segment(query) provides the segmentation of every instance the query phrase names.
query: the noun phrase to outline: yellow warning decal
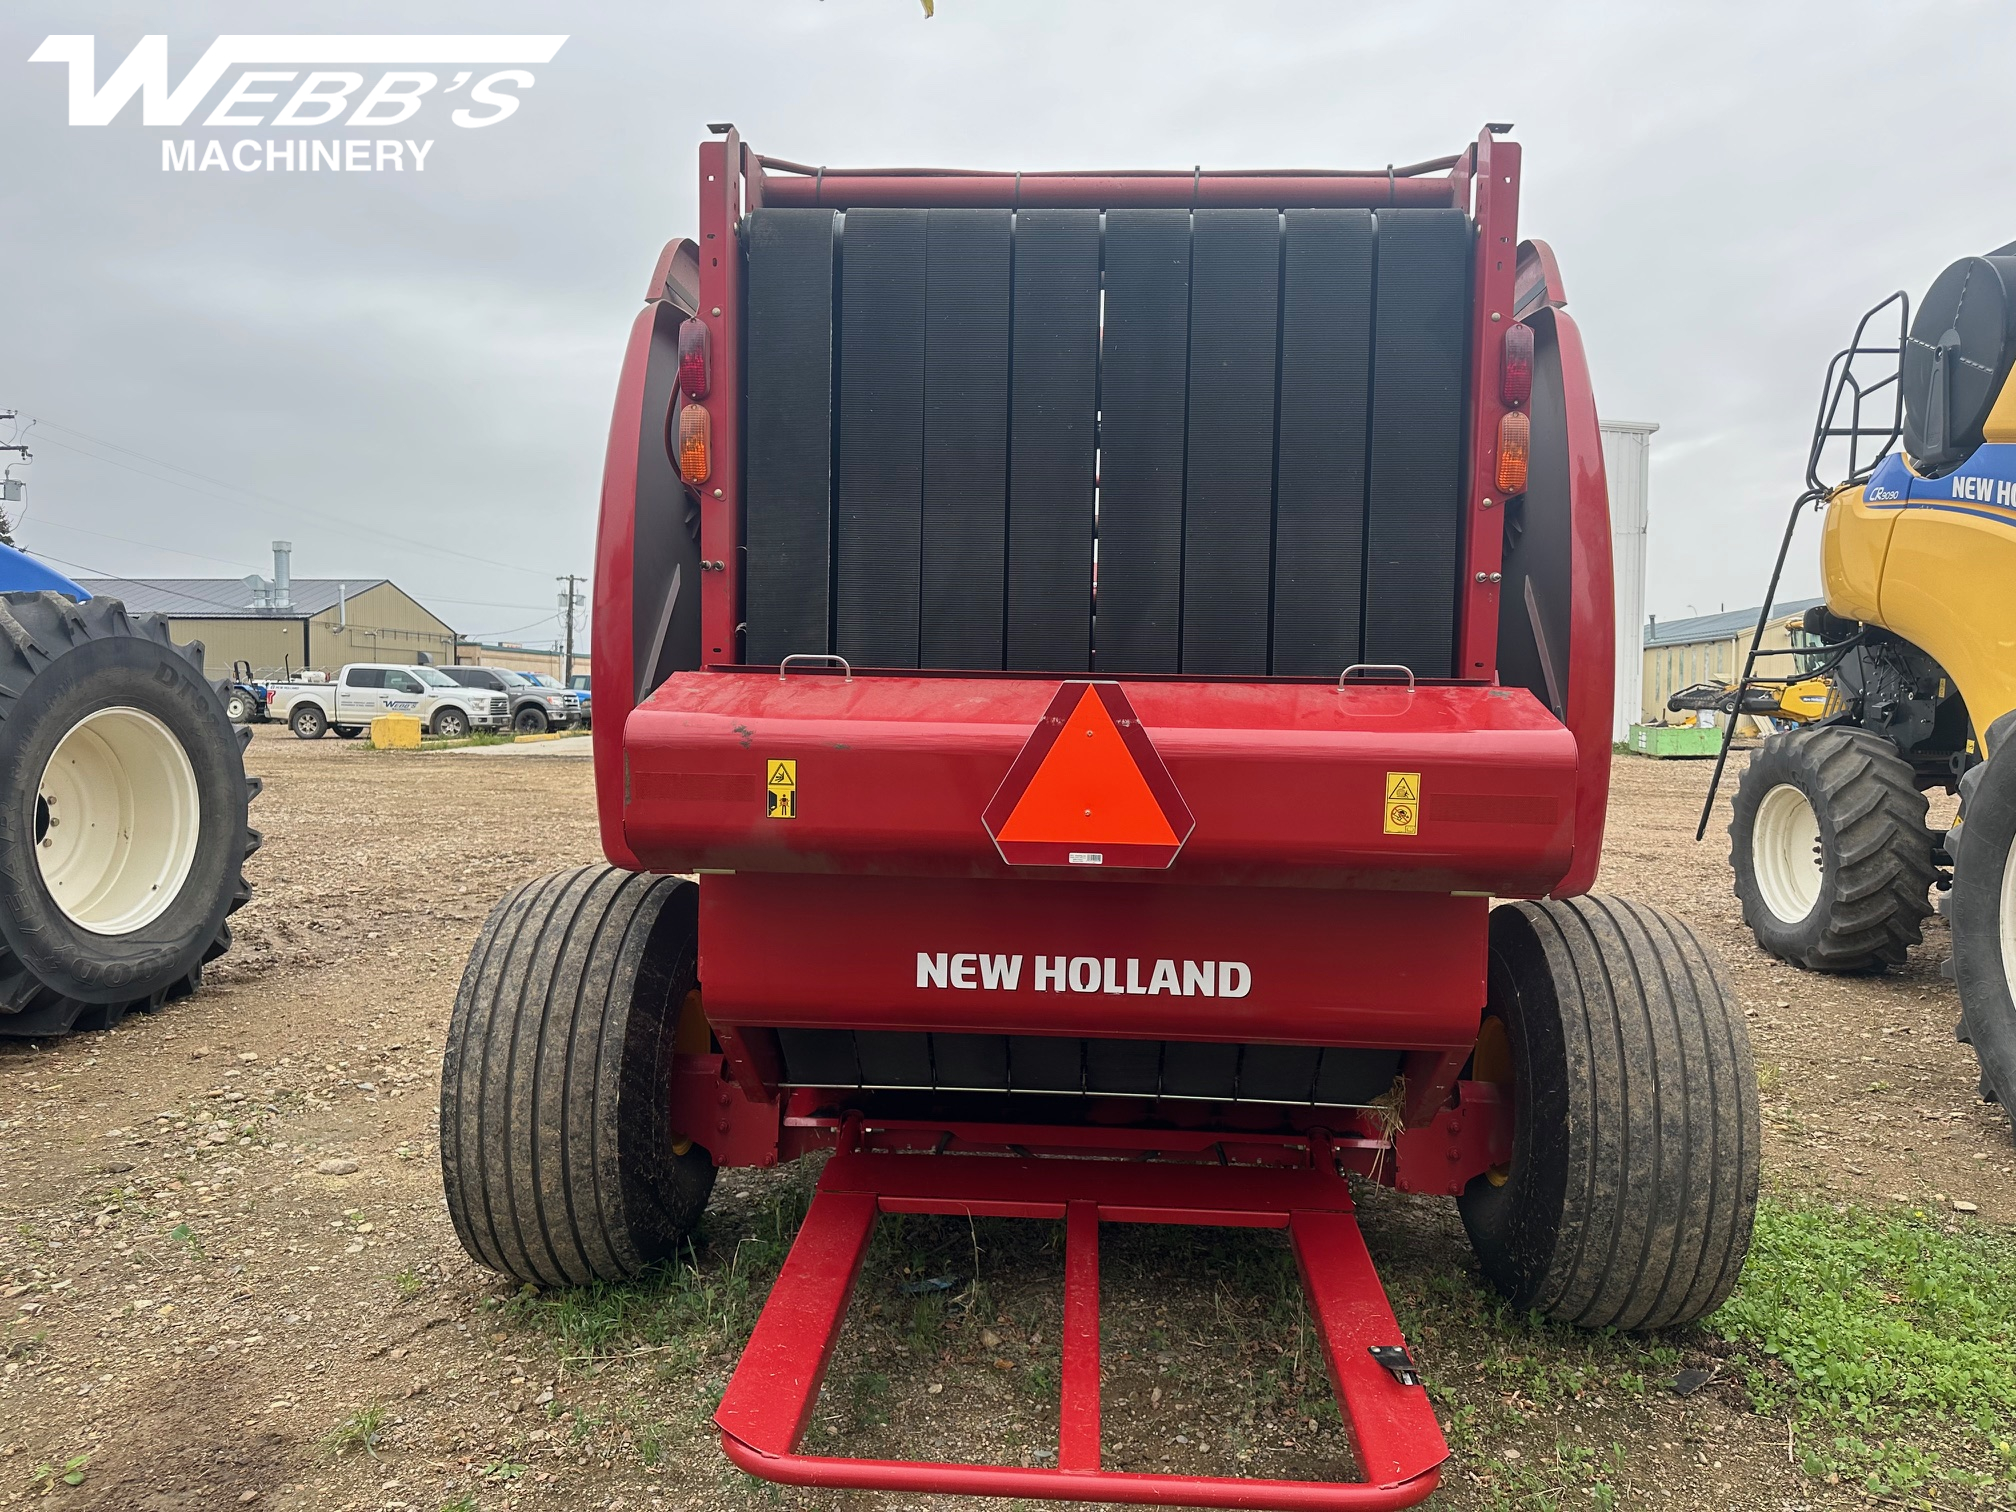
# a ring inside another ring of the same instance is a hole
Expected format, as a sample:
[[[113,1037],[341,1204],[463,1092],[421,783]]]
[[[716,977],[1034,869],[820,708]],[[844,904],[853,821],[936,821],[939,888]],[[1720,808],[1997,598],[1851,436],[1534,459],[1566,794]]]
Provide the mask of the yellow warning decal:
[[[1421,792],[1420,773],[1388,772],[1386,776],[1383,832],[1390,835],[1418,835]]]
[[[796,760],[780,760],[767,762],[767,817],[774,819],[791,819],[797,817],[797,795]]]

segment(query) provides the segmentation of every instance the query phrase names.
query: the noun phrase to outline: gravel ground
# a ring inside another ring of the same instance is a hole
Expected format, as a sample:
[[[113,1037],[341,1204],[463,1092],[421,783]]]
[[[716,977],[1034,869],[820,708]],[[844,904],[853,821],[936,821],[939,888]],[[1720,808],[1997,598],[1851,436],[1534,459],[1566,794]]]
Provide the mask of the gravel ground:
[[[108,1033],[44,1045],[0,1042],[0,1503],[52,1492],[56,1505],[105,1509],[895,1506],[889,1501],[768,1491],[727,1471],[704,1424],[764,1284],[813,1173],[726,1174],[686,1270],[649,1295],[522,1297],[462,1257],[441,1204],[434,1135],[439,1047],[465,950],[493,901],[519,880],[596,858],[588,763],[464,753],[393,754],[260,729],[247,763],[268,782],[255,818],[267,833],[234,949],[199,997]],[[1619,757],[1603,888],[1666,905],[1694,923],[1729,965],[1751,1019],[1765,1092],[1767,1185],[1867,1203],[1974,1204],[1978,1223],[2016,1223],[2016,1158],[2005,1116],[1975,1100],[1972,1055],[1955,1043],[1943,921],[1904,971],[1870,979],[1812,978],[1762,959],[1739,928],[1720,841],[1691,842],[1706,766]],[[1443,1507],[1599,1505],[1587,1487],[1607,1484],[1617,1506],[1792,1508],[1867,1504],[1797,1471],[1784,1432],[1710,1390],[1682,1399],[1656,1387],[1621,1401],[1594,1365],[1482,1303],[1451,1203],[1372,1192],[1363,1223],[1411,1335],[1430,1364],[1456,1455]],[[1168,1240],[1134,1233],[1108,1243],[1107,1448],[1118,1464],[1288,1475],[1339,1473],[1348,1463],[1276,1236],[1209,1233]],[[996,1454],[1042,1464],[1054,1447],[1057,1238],[1046,1226],[909,1221],[881,1232],[816,1429],[845,1453]],[[1686,1342],[1643,1356],[1660,1369],[1715,1360]]]

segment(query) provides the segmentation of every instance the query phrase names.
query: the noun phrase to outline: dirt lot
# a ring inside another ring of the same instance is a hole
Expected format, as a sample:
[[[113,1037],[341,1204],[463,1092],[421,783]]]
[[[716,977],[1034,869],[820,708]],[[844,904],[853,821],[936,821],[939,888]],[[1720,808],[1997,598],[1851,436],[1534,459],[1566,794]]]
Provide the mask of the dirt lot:
[[[259,894],[238,917],[238,944],[199,997],[105,1035],[0,1047],[0,1309],[0,1502],[37,1496],[80,1509],[898,1506],[764,1489],[725,1468],[704,1423],[802,1206],[809,1171],[725,1175],[687,1265],[644,1287],[553,1297],[519,1295],[463,1258],[444,1214],[436,1168],[437,1053],[466,947],[494,899],[520,880],[595,857],[589,764],[571,751],[535,759],[472,752],[397,755],[261,732],[247,761],[268,782],[255,818],[270,838],[251,869]],[[1975,1100],[1972,1055],[1955,1042],[1942,922],[1905,971],[1881,979],[1817,979],[1765,961],[1738,930],[1721,844],[1690,841],[1705,766],[1620,758],[1604,887],[1664,904],[1693,922],[1726,960],[1751,1018],[1765,1096],[1767,1186],[1779,1197],[1921,1213],[1953,1230],[2016,1225],[2016,1154],[2004,1114]],[[1484,1295],[1451,1203],[1371,1192],[1363,1225],[1435,1387],[1456,1456],[1437,1507],[1800,1507],[1867,1506],[1865,1496],[1802,1470],[1797,1425],[1759,1413],[1724,1377],[1684,1398],[1668,1388],[1683,1366],[1719,1372],[1729,1349],[1702,1333],[1648,1343],[1579,1338],[1510,1317]],[[1276,1235],[1131,1231],[1106,1243],[1107,1450],[1114,1464],[1282,1475],[1338,1473],[1350,1462]],[[838,1452],[1001,1456],[1027,1464],[1053,1457],[1059,1241],[1045,1225],[885,1224],[813,1435]]]

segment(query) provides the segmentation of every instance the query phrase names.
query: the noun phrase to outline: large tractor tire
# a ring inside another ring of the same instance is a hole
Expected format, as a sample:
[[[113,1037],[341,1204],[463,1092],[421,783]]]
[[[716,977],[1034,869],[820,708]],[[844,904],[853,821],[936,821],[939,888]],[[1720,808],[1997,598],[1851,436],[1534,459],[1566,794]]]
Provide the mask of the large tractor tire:
[[[1913,770],[1891,743],[1872,733],[1846,726],[1825,726],[1772,736],[1754,753],[1733,800],[1731,865],[1745,921],[1764,950],[1803,969],[1861,974],[1904,963],[1932,909],[1929,894],[1937,875],[1925,797],[1916,786]]]
[[[1994,755],[1966,787],[1962,824],[1957,828],[1956,863],[1950,906],[1954,974],[1961,1001],[1960,1039],[1973,1046],[1981,1067],[1980,1092],[1987,1101],[1998,1102],[2016,1118],[2016,745],[2005,752],[1997,741]]]
[[[697,887],[689,881],[596,866],[555,874],[522,886],[495,906],[470,955],[451,1018],[441,1080],[440,1147],[449,1211],[464,1249],[483,1266],[524,1281],[555,1286],[629,1278],[671,1255],[698,1220],[711,1192],[715,1169],[705,1149],[676,1138],[670,1124],[669,1083],[677,1022],[697,984]]]
[[[1654,908],[1620,900],[1584,898],[1503,904],[1490,915],[1488,1008],[1472,1075],[1509,1085],[1516,1115],[1510,1165],[1474,1179],[1458,1201],[1464,1223],[1487,1278],[1514,1304],[1555,1320],[1591,1328],[1654,1329],[1687,1323],[1716,1309],[1732,1289],[1749,1249],[1759,1177],[1759,1109],[1745,1021],[1718,969],[1686,924]]]
[[[254,701],[250,694],[241,689],[234,688],[225,696],[224,703],[226,716],[229,722],[235,725],[249,725],[255,717]]]
[[[0,1036],[41,1036],[112,1026],[133,1009],[153,1008],[197,990],[204,966],[231,946],[230,915],[251,897],[242,869],[261,839],[247,824],[248,804],[261,785],[245,775],[242,751],[251,731],[230,725],[217,689],[203,677],[201,646],[175,646],[162,618],[132,618],[118,600],[99,598],[81,603],[47,592],[0,597]]]

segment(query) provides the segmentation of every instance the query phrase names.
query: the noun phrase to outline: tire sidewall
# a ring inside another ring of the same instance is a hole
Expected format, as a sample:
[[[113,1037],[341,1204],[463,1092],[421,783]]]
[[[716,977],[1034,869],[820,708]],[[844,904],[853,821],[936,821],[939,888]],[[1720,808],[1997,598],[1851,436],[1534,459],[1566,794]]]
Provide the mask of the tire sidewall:
[[[1493,909],[1490,921],[1487,1013],[1504,1021],[1513,1064],[1514,1139],[1507,1180],[1498,1186],[1485,1175],[1474,1178],[1459,1199],[1460,1213],[1486,1276],[1519,1308],[1536,1303],[1559,1244],[1570,1162],[1568,1148],[1568,1071],[1563,1010],[1554,986],[1566,971],[1548,966],[1546,947],[1522,904]]]
[[[527,704],[520,707],[513,717],[513,727],[520,733],[535,734],[546,733],[550,725],[550,721],[544,709],[534,705]]]
[[[2001,894],[2011,847],[2016,835],[2016,745],[1990,760],[1967,802],[1950,906],[1955,981],[1960,995],[1963,1024],[1981,1062],[1984,1080],[2007,1108],[2016,1096],[2016,1005],[2009,988],[2009,964],[2003,957],[2000,924]]]
[[[1840,864],[1836,825],[1822,788],[1807,731],[1796,731],[1771,737],[1754,752],[1732,798],[1731,865],[1745,920],[1766,950],[1788,959],[1799,959],[1817,948],[1824,930]],[[1756,821],[1765,797],[1784,784],[1798,789],[1813,810],[1818,825],[1823,859],[1820,882],[1813,906],[1802,920],[1789,923],[1780,918],[1764,899],[1756,877],[1755,847]]]
[[[626,1225],[632,1241],[646,1261],[670,1256],[691,1224],[691,1170],[704,1162],[711,1187],[712,1163],[697,1144],[684,1155],[675,1154],[669,1097],[678,1020],[687,994],[698,985],[698,887],[683,880],[670,889],[654,921],[629,994],[618,1095],[610,1101],[612,1142],[617,1155]]]
[[[289,718],[290,729],[297,737],[304,740],[321,738],[328,728],[327,720],[317,704],[309,703],[298,708]]]
[[[238,742],[216,691],[178,650],[145,636],[122,635],[90,640],[60,655],[31,680],[0,722],[0,793],[13,796],[0,804],[0,938],[36,979],[61,995],[92,1003],[128,1002],[161,990],[199,967],[230,909],[246,847],[248,794]],[[35,807],[43,772],[58,743],[87,715],[109,707],[134,707],[160,720],[181,743],[194,772],[200,815],[197,849],[176,901],[142,928],[121,936],[94,933],[71,921],[51,898],[36,858]]]
[[[459,710],[452,708],[446,708],[436,715],[434,722],[434,733],[444,738],[462,738],[468,735],[470,728],[467,717]]]

